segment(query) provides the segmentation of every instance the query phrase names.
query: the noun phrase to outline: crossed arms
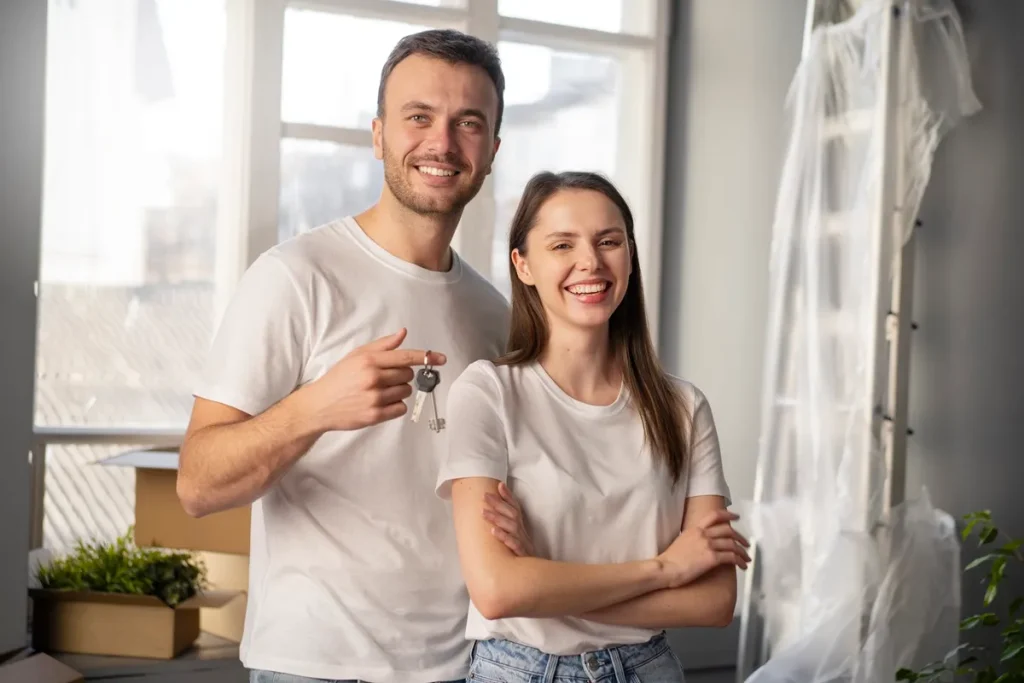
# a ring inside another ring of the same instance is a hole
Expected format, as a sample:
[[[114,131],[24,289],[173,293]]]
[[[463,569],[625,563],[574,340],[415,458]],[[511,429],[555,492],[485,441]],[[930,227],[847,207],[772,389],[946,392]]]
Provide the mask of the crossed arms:
[[[484,618],[575,616],[600,623],[656,629],[691,626],[726,626],[732,621],[736,597],[736,567],[745,568],[749,558],[744,549],[748,542],[730,526],[737,517],[726,510],[722,496],[699,496],[688,498],[680,534],[666,551],[651,559],[613,564],[588,564],[559,562],[532,557],[518,506],[496,479],[473,477],[454,480],[452,487],[454,518],[462,569],[472,601]]]

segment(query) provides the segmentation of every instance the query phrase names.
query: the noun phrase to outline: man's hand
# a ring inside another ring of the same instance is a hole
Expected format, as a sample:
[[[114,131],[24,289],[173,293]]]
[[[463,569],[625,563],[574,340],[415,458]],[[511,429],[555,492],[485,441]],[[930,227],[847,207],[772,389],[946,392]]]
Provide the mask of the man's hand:
[[[427,351],[398,348],[407,335],[404,328],[396,333],[376,340],[354,350],[337,363],[319,379],[300,389],[303,408],[312,414],[325,431],[350,430],[362,428],[400,417],[409,410],[404,400],[412,394],[413,366],[423,365]],[[432,366],[441,366],[447,361],[442,353],[430,352],[427,359]]]
[[[521,506],[508,489],[504,483],[500,482],[498,486],[499,497],[489,493],[485,494],[485,508],[482,516],[492,524],[491,533],[500,540],[519,557],[535,555],[534,547],[524,524]]]
[[[718,566],[732,565],[745,570],[751,559],[745,549],[749,546],[749,541],[732,527],[731,522],[739,519],[738,515],[723,508],[715,511],[693,526],[684,528],[669,547],[658,557],[672,574],[671,587],[675,588],[690,583]]]

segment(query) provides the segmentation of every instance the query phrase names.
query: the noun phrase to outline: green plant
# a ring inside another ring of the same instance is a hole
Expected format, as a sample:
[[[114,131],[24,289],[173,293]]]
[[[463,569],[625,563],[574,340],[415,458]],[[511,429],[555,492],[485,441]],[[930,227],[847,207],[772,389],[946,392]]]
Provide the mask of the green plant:
[[[1024,565],[1021,549],[1024,540],[1009,538],[1005,543],[969,563],[964,570],[965,574],[987,565],[987,571],[981,581],[987,585],[982,602],[986,611],[963,618],[960,625],[961,632],[973,634],[979,629],[1001,628],[1001,646],[997,662],[992,662],[996,657],[989,656],[990,663],[981,664],[979,657],[988,648],[967,642],[962,643],[947,654],[943,660],[929,665],[920,671],[901,669],[896,674],[896,681],[925,682],[947,679],[952,675],[969,678],[976,683],[1024,683],[1024,615],[1018,616],[1024,606],[1024,596],[1014,596],[1001,616],[992,606],[998,595],[1010,561]],[[965,542],[974,533],[978,539],[978,547],[992,546],[1002,535],[993,523],[990,510],[966,514],[962,538]]]
[[[130,541],[131,533],[130,529],[125,535],[110,543],[78,543],[73,552],[37,569],[37,577],[43,589],[51,590],[103,592],[155,596],[172,607],[186,600],[205,588],[206,571],[204,566],[189,553],[135,547]]]

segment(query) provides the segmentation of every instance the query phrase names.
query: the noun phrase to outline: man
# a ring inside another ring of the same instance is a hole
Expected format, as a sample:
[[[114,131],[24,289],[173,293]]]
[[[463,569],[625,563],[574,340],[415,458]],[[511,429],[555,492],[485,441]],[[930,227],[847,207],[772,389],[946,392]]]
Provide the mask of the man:
[[[276,680],[272,672],[316,680],[360,680],[378,683],[422,683],[461,679],[467,674],[469,643],[463,638],[468,597],[461,577],[449,509],[432,494],[447,435],[429,428],[435,405],[428,399],[418,422],[408,415],[414,368],[427,361],[440,371],[436,405],[443,410],[448,385],[470,362],[502,353],[507,333],[508,309],[503,297],[449,248],[464,207],[478,193],[497,153],[505,82],[495,48],[466,34],[445,30],[409,35],[398,44],[383,68],[373,131],[375,155],[384,162],[386,184],[377,204],[363,213],[314,229],[263,253],[244,275],[216,336],[181,454],[177,493],[186,511],[197,516],[253,503],[249,599],[240,657],[255,681]]]

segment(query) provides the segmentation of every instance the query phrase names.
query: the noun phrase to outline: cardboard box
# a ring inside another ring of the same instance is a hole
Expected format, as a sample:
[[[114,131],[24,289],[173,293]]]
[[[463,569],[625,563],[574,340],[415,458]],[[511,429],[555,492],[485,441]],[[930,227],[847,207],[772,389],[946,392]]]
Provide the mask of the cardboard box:
[[[135,543],[141,547],[149,546],[172,549],[199,550],[245,555],[249,554],[250,538],[251,506],[224,511],[196,519],[186,514],[180,504],[176,491],[178,452],[175,448],[129,451],[99,462],[102,466],[123,466],[136,468]]]
[[[239,596],[236,591],[208,591],[171,608],[154,596],[30,589],[30,596],[33,601],[32,647],[41,651],[167,659],[174,658],[194,643],[200,632],[199,608],[218,608],[226,605]]]
[[[230,590],[242,593],[248,592],[249,556],[208,552],[200,552],[195,555],[206,566],[209,588],[213,590]],[[200,630],[237,643],[242,640],[247,602],[247,597],[245,593],[220,609],[200,608]]]
[[[5,665],[0,665],[0,683],[84,683],[85,679],[81,673],[45,654],[38,653]]]

